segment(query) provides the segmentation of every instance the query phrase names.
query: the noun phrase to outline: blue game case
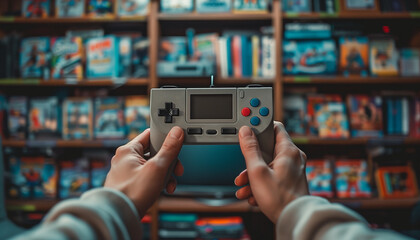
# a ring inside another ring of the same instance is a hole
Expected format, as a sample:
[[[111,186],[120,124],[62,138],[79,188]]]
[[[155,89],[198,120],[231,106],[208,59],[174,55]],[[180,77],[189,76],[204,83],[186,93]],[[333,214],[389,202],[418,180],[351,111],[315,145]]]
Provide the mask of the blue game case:
[[[196,11],[200,13],[212,13],[223,12],[227,12],[231,11],[231,0],[196,0]]]
[[[86,48],[87,53],[86,72],[87,78],[114,78],[118,76],[118,70],[119,66],[118,55],[117,41],[116,37],[112,36],[107,36],[102,38],[95,38],[88,40]]]
[[[117,5],[118,3],[118,16],[124,17],[143,16],[147,15],[149,8],[149,4],[150,0],[118,0]]]
[[[81,17],[84,15],[85,9],[85,2],[82,0],[56,0],[55,3],[56,16],[59,17]]]
[[[47,65],[48,61],[48,54],[50,47],[50,41],[48,37],[32,37],[30,38],[26,38],[22,40],[21,45],[20,61],[21,75],[24,78],[42,78],[45,74],[45,72],[49,72]]]

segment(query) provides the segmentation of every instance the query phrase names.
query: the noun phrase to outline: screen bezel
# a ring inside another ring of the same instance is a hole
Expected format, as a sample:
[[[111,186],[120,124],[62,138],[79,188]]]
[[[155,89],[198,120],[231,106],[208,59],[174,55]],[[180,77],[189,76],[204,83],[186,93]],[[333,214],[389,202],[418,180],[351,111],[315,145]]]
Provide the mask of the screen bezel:
[[[237,104],[236,89],[217,89],[217,92],[213,89],[187,89],[186,94],[186,121],[189,123],[232,123],[236,122],[237,116],[237,110],[236,108]],[[232,119],[191,119],[191,95],[226,95],[224,94],[228,94],[232,95]]]

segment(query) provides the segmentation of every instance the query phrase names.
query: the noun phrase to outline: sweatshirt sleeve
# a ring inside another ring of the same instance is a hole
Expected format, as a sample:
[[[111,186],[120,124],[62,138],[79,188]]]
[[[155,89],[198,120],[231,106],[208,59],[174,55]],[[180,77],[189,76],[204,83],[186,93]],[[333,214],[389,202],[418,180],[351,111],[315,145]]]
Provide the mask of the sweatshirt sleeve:
[[[276,239],[321,240],[334,240],[339,239],[343,240],[364,239],[374,240],[403,239],[411,239],[392,231],[386,230],[373,230],[368,227],[366,222],[360,215],[349,209],[339,204],[331,204],[325,199],[319,197],[309,196],[305,196],[297,199],[288,204],[281,214],[276,225]]]
[[[122,193],[116,190],[107,188],[101,188],[87,191],[78,199],[72,199],[64,201],[58,204],[48,213],[43,221],[39,226],[32,230],[16,237],[14,239],[88,239],[139,239],[141,235],[141,227],[140,218],[132,201]]]

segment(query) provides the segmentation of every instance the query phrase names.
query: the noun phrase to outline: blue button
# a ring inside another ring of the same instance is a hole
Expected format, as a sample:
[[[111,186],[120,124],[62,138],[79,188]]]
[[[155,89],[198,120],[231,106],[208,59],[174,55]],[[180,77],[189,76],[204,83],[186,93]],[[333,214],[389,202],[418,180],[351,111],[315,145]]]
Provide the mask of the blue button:
[[[269,113],[269,109],[267,107],[264,107],[260,108],[259,112],[261,116],[267,116]]]
[[[260,100],[257,98],[252,98],[250,101],[250,105],[253,107],[258,107],[260,104]]]
[[[256,126],[260,124],[260,118],[255,116],[251,118],[250,123],[254,126]]]

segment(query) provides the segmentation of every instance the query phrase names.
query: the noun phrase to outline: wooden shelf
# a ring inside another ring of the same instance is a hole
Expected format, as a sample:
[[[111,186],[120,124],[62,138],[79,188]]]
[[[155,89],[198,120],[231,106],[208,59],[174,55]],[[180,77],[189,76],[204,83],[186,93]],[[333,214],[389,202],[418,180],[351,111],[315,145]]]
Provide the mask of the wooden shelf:
[[[371,12],[361,13],[343,12],[331,14],[327,13],[284,13],[283,16],[284,19],[326,19],[330,18],[339,19],[415,19],[420,17],[420,12]]]
[[[202,203],[192,198],[161,197],[158,201],[158,210],[164,212],[220,212],[218,213],[226,212],[257,212],[259,211],[258,207],[254,207],[249,205],[247,201],[238,201],[227,205],[221,206],[209,206]]]
[[[47,199],[31,200],[13,199],[10,199],[6,200],[6,209],[9,211],[19,210],[20,211],[44,211],[42,212],[48,211],[56,204],[60,201],[58,200],[51,200]]]
[[[0,23],[5,24],[43,24],[47,23],[54,24],[61,24],[84,23],[102,23],[125,22],[146,22],[148,18],[147,16],[130,17],[126,17],[122,18],[113,16],[115,17],[101,17],[95,18],[91,17],[69,18],[59,18],[55,17],[41,18],[34,18],[12,17],[0,17]]]
[[[420,143],[420,138],[406,137],[395,137],[373,138],[359,138],[337,139],[324,139],[313,137],[292,137],[293,142],[298,145],[369,145],[367,144],[374,145],[419,145]]]
[[[164,13],[158,13],[158,19],[162,21],[187,21],[191,20],[198,21],[219,21],[234,20],[238,21],[261,20],[272,20],[272,13],[199,13],[193,12],[195,13],[176,14]]]
[[[118,79],[115,81],[111,79],[85,79],[80,81],[58,80],[53,80],[31,79],[0,79],[0,86],[17,86],[15,85],[23,86],[21,85],[28,86],[58,86],[56,87],[65,86],[116,86],[120,85],[133,86],[148,86],[149,82],[149,78],[130,78],[128,79]]]
[[[399,76],[391,77],[373,77],[351,76],[314,76],[282,76],[284,84],[387,84],[416,83],[420,83],[420,76],[416,77],[403,77]]]
[[[111,140],[113,139],[101,140],[13,140],[7,139],[3,141],[3,147],[25,147],[42,148],[46,147],[57,148],[96,148],[107,147],[114,148],[123,145],[129,141],[126,139],[119,139]]]

